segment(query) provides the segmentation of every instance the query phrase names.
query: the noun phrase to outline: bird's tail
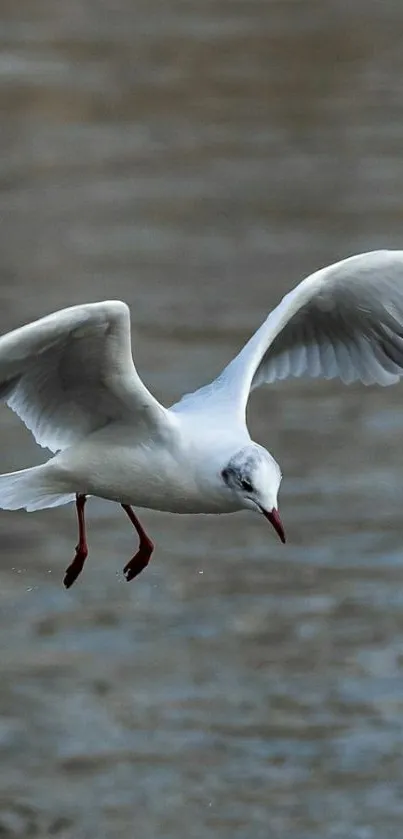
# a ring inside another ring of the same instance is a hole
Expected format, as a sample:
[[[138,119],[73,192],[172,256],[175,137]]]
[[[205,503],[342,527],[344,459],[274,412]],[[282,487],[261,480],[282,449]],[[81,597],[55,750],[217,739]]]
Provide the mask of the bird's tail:
[[[55,477],[46,464],[0,475],[0,508],[8,510],[15,510],[23,508],[29,511],[37,510],[66,504],[74,500],[74,494],[60,492],[61,487],[56,484]]]

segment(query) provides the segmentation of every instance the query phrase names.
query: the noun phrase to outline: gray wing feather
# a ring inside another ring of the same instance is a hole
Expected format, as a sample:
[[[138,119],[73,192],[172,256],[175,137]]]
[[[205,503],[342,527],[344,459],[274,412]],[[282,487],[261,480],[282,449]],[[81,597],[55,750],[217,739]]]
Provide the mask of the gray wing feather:
[[[262,385],[291,376],[323,377],[327,379],[338,377],[347,384],[360,380],[365,384],[379,384],[384,386],[396,383],[403,374],[403,251],[374,251],[349,258],[322,269],[309,276],[285,297],[243,348],[216,380],[221,386],[216,391],[222,405],[231,403],[239,419],[243,419],[250,391]]]
[[[131,354],[130,315],[128,307],[120,301],[107,301],[64,309],[0,337],[0,396],[24,422],[40,445],[54,451],[64,449],[111,421],[130,416],[133,421],[155,424],[163,420],[164,410],[141,382],[134,365]]]

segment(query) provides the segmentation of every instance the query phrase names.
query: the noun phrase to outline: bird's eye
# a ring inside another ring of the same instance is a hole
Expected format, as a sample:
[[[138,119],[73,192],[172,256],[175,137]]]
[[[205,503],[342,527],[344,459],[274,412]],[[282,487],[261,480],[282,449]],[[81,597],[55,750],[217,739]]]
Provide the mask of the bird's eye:
[[[249,480],[245,479],[244,478],[241,482],[241,485],[243,489],[247,492],[251,492],[253,491],[253,487],[251,482]]]

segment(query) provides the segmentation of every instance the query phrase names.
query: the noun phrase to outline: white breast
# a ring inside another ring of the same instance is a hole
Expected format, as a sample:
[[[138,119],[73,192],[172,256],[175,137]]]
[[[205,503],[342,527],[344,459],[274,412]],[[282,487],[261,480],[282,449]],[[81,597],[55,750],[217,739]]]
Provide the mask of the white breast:
[[[183,444],[182,437],[170,443],[149,440],[134,444],[132,429],[126,428],[106,429],[93,435],[82,443],[61,453],[53,461],[56,468],[62,472],[64,488],[139,507],[144,507],[161,511],[181,513],[223,513],[238,509],[220,478],[219,469],[214,467],[215,461],[200,440],[198,446]]]

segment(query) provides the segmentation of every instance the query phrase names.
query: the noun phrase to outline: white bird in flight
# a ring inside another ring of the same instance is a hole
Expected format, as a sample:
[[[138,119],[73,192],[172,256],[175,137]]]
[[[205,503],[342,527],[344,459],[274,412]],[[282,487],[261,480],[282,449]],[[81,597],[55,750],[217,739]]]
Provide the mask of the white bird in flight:
[[[64,585],[70,587],[82,570],[88,552],[84,514],[87,496],[96,496],[120,503],[139,535],[139,549],[123,569],[128,581],[139,575],[150,559],[154,546],[130,505],[175,513],[229,513],[244,509],[259,511],[271,522],[283,543],[286,537],[276,504],[282,471],[270,453],[250,438],[246,422],[246,408],[250,392],[258,386],[291,376],[340,377],[346,384],[360,379],[364,384],[394,385],[403,374],[403,251],[382,250],[353,256],[313,273],[287,294],[218,378],[167,409],[160,404],[141,381],[132,359],[129,308],[121,301],[105,301],[66,308],[0,337],[0,395],[33,433],[37,443],[55,454],[44,464],[0,476],[0,508],[13,510],[23,508],[31,511],[76,502],[79,536],[74,559],[66,570]]]

